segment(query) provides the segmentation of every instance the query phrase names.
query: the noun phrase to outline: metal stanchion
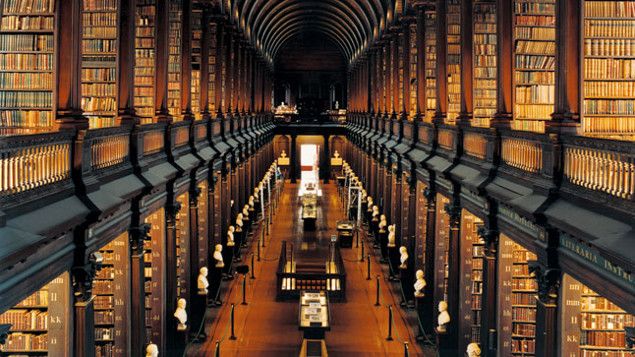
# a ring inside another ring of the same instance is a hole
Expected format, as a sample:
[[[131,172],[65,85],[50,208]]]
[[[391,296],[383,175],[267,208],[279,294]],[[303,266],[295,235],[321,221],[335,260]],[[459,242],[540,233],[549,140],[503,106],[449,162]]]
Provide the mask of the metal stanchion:
[[[216,357],[220,357],[220,342],[218,339],[215,344],[215,351],[214,356]]]
[[[231,335],[230,336],[230,340],[236,340],[235,331],[235,319],[234,315],[235,311],[235,307],[233,303],[231,304],[230,317],[230,331]]]
[[[380,306],[380,277],[378,274],[376,277],[376,301],[375,306]]]
[[[409,357],[409,349],[408,342],[406,341],[404,341],[404,355],[405,357]]]
[[[364,240],[362,240],[361,245],[361,257],[360,261],[363,262],[364,260]]]
[[[356,248],[360,247],[359,246],[359,228],[357,228],[356,231]]]
[[[251,279],[255,279],[255,275],[254,262],[255,258],[253,253],[252,252],[251,259],[251,275],[250,277]]]
[[[260,237],[258,242],[257,243],[257,261],[261,262],[261,251],[262,237]]]
[[[242,301],[241,305],[247,305],[246,298],[246,282],[247,276],[246,274],[242,275],[244,276],[242,287]]]
[[[393,340],[392,333],[393,313],[392,309],[392,305],[389,305],[388,307],[389,319],[388,332],[388,336],[386,339],[386,340],[391,341]]]
[[[371,263],[370,254],[368,254],[367,257],[367,279],[365,280],[371,280],[370,271],[371,273]]]

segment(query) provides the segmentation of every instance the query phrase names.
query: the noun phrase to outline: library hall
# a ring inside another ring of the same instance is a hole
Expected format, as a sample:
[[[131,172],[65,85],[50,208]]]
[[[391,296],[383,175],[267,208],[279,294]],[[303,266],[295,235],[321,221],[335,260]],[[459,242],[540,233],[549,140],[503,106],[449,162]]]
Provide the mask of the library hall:
[[[160,357],[255,356],[592,357],[635,357],[635,1],[589,0],[0,0],[0,357]]]

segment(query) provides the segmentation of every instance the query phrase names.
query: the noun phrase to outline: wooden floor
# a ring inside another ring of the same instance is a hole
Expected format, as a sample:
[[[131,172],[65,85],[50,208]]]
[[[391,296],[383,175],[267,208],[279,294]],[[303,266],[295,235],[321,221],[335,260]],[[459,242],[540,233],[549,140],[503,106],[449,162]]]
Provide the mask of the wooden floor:
[[[213,356],[216,341],[220,341],[221,356],[297,356],[302,340],[302,334],[298,329],[298,302],[276,302],[276,276],[277,262],[282,240],[293,241],[298,255],[308,258],[321,254],[331,235],[335,233],[335,222],[343,218],[343,210],[334,184],[322,185],[323,193],[319,207],[316,232],[303,235],[299,204],[297,200],[298,186],[287,183],[281,197],[279,206],[271,227],[271,234],[267,238],[262,261],[255,264],[255,280],[248,279],[247,290],[247,305],[241,305],[241,278],[234,279],[221,307],[208,311],[206,329],[208,337],[205,342],[188,350],[188,356]],[[399,306],[399,297],[391,295],[386,278],[373,260],[371,267],[372,280],[366,280],[366,263],[359,262],[359,248],[341,250],[347,271],[347,303],[331,303],[332,330],[326,334],[326,344],[330,356],[363,356],[404,355],[403,341],[409,341],[410,356],[423,355],[422,349],[414,343],[415,337],[406,327],[405,318]],[[388,325],[388,304],[393,304],[394,320],[393,341],[387,341]],[[236,340],[230,340],[229,326],[230,306],[235,303],[235,330]],[[374,276],[381,274],[381,307],[374,306],[376,290]]]

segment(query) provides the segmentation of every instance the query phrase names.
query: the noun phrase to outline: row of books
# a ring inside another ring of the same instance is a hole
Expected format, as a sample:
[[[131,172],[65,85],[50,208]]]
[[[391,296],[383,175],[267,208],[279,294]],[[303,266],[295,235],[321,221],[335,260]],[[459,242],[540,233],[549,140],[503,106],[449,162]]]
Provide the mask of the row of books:
[[[96,309],[111,309],[114,303],[114,297],[111,295],[98,295],[94,297],[94,305]]]
[[[525,337],[531,337],[535,336],[536,330],[536,325],[531,323],[527,324],[528,323],[519,323],[514,325],[512,331],[513,335],[515,335]]]
[[[635,20],[631,19],[627,20],[608,20],[586,19],[584,22],[584,33],[585,37],[597,37],[608,38],[615,37],[630,38],[635,37],[635,28],[633,24]]]
[[[48,34],[0,34],[0,51],[26,52],[31,51],[46,52],[53,51],[54,47],[54,43],[53,36]]]
[[[627,326],[635,326],[635,319],[633,315],[625,314],[624,311],[618,308],[614,310],[610,310],[613,314],[606,310],[599,309],[595,313],[591,310],[585,310],[584,302],[585,300],[583,297],[583,309],[581,315],[581,327],[584,329],[617,330],[622,330]]]
[[[584,1],[584,15],[588,17],[614,17],[635,18],[635,2],[631,1]]]
[[[625,331],[583,331],[580,336],[580,343],[583,347],[587,345],[595,347],[624,348],[626,346],[625,339]]]
[[[539,2],[519,1],[515,1],[514,8],[515,13],[526,13],[541,14],[550,15],[555,12],[555,2]]]
[[[0,107],[7,108],[47,108],[51,107],[52,101],[52,93],[43,91],[39,92],[18,92],[2,91],[0,94]]]
[[[515,22],[516,26],[555,26],[555,16],[547,16],[525,15],[522,16],[516,16]],[[538,40],[545,39],[551,39],[549,38],[534,38]],[[554,34],[555,36],[555,31]]]
[[[552,104],[554,100],[555,96],[555,86],[549,85],[529,85],[525,86],[517,86],[515,92],[515,99],[517,104]]]
[[[590,56],[615,57],[631,57],[635,56],[635,39],[590,39],[588,38],[584,40],[584,51],[585,55]]]
[[[53,115],[52,111],[30,110],[5,110],[0,111],[0,127],[50,127],[53,122]]]
[[[17,12],[18,13],[52,13],[54,9],[55,0],[7,0],[2,3],[2,12],[4,14]]]
[[[169,3],[169,52],[168,75],[168,108],[171,115],[178,121],[181,117],[181,101],[180,97],[181,67],[181,46],[182,34],[181,32],[182,2],[177,0],[171,0]]]
[[[54,62],[53,54],[40,54],[18,53],[0,53],[0,70],[7,71],[11,70],[18,71],[26,71],[24,70],[43,72],[52,71]]]
[[[98,53],[103,56],[106,53],[116,53],[117,49],[117,40],[113,39],[93,39],[89,40],[82,40],[82,53]]]
[[[512,353],[519,354],[517,353],[530,354],[534,354],[535,352],[535,340],[533,339],[515,339],[511,341],[512,345]]]
[[[16,73],[4,72],[0,72],[0,86],[5,90],[25,89],[48,90],[53,87],[53,73],[38,73],[20,72]]]
[[[0,22],[0,29],[5,30],[19,30],[23,31],[34,30],[48,30],[53,31],[54,27],[54,22],[52,16],[21,16],[16,15],[12,16],[3,16]]]
[[[97,341],[102,340],[102,341],[106,340],[112,340],[112,339],[114,335],[114,329],[112,328],[97,327],[96,329],[95,327],[95,338]]]
[[[96,13],[85,10],[85,11],[82,15],[82,22],[85,29],[91,30],[96,27],[99,28],[110,29],[114,27],[116,31],[117,25],[116,7],[114,10],[110,10],[107,12],[96,12]],[[109,35],[106,36],[110,37]]]
[[[525,54],[538,54],[551,55],[555,54],[556,45],[555,42],[537,41],[520,40],[516,42],[516,52],[521,52]]]
[[[119,0],[82,0],[83,7],[83,11],[116,11]]]
[[[555,70],[555,57],[547,55],[521,54],[517,54],[515,57],[515,64],[518,69],[543,70]]]
[[[105,344],[101,345],[96,345],[95,348],[95,357],[114,357],[115,355],[114,346],[111,344]]]
[[[46,330],[48,329],[48,312],[39,310],[14,309],[10,309],[0,315],[0,324],[11,324],[11,331]]]
[[[109,279],[113,279],[114,277],[114,267],[110,265],[108,266],[104,266],[99,270],[98,270],[96,274],[95,279],[100,280]]]
[[[584,64],[584,73],[585,79],[600,79],[604,80],[613,79],[635,79],[635,59],[613,59],[615,58],[599,59],[593,58],[591,59],[585,59]]]
[[[528,321],[535,321],[536,317],[536,309],[534,308],[514,307],[512,313],[512,317],[514,320],[527,322]]]
[[[447,56],[446,60],[447,64],[447,77],[448,84],[447,88],[448,102],[447,117],[446,121],[449,123],[454,123],[460,111],[461,88],[460,84],[461,68],[461,25],[460,2],[456,0],[449,0],[447,7],[447,17],[446,21],[447,27]]]
[[[94,316],[95,324],[100,325],[112,325],[114,322],[114,315],[113,311],[109,311],[107,310],[105,311],[96,311],[94,312]]]
[[[534,27],[520,26],[516,26],[514,30],[514,35],[516,39],[523,39],[527,40],[538,39],[550,39],[555,38],[555,27]]]
[[[588,115],[598,114],[603,115],[635,115],[635,100],[631,99],[627,100],[618,99],[620,100],[610,100],[597,99],[593,100],[584,100],[584,112]]]
[[[37,334],[21,333],[17,332],[9,334],[5,343],[0,351],[13,351],[17,352],[22,351],[46,351],[48,347],[48,334]]]

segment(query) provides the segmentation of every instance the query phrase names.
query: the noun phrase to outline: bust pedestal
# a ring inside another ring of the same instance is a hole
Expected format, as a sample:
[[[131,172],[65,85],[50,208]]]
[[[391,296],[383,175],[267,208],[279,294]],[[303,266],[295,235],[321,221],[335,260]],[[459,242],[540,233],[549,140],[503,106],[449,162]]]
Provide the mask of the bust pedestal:
[[[407,267],[404,268],[400,267],[399,269],[402,288],[406,300],[401,302],[401,306],[406,306],[409,308],[414,308],[414,295],[413,278],[411,275],[411,270]]]
[[[425,296],[415,296],[414,298],[415,306],[415,310],[419,319],[420,323],[418,325],[419,331],[417,337],[416,336],[417,341],[423,341],[425,338],[425,332],[422,326],[425,326],[425,300]]]
[[[388,234],[387,232],[384,228],[383,230],[379,230],[378,235],[379,239],[379,243],[381,255],[380,263],[388,263],[388,248],[387,246],[388,242],[388,238],[387,240]]]
[[[219,291],[222,280],[224,273],[224,267],[214,267],[212,270],[212,278],[210,283],[207,302],[207,306],[210,307],[220,306],[223,303],[218,299],[217,292]]]
[[[400,271],[399,267],[400,263],[400,256],[397,246],[393,247],[387,247],[388,253],[389,275],[389,280],[396,281],[400,280]]]

